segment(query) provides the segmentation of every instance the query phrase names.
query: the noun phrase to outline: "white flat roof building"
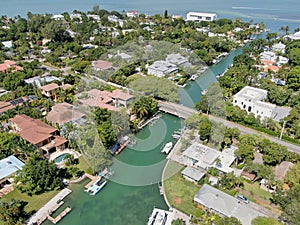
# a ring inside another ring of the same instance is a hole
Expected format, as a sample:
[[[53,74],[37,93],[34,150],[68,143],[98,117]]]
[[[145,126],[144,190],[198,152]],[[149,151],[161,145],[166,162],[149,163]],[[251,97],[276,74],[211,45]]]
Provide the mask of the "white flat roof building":
[[[213,13],[209,13],[195,12],[188,12],[187,15],[187,20],[190,21],[198,22],[205,21],[213,21],[217,19],[217,14]]]
[[[184,156],[191,160],[190,164],[194,166],[196,166],[203,169],[206,169],[210,167],[213,167],[214,165],[215,160],[218,158],[221,153],[221,152],[217,150],[201,144],[196,142],[195,142],[182,153],[183,155]]]
[[[243,203],[238,199],[211,186],[206,184],[204,184],[200,190],[196,194],[194,197],[194,202],[203,206],[210,210],[212,210],[221,215],[224,216],[237,218],[243,225],[251,225],[251,221],[255,218],[259,216],[265,216],[265,215],[251,207],[247,204]],[[251,203],[252,206],[256,203]]]
[[[278,121],[289,115],[290,109],[291,108],[283,107],[279,107],[275,105],[270,103],[264,102],[267,96],[267,91],[262,89],[246,86],[236,94],[234,95],[233,104],[234,105],[238,106],[240,108],[245,110],[249,113],[253,113],[256,117],[259,116],[263,119],[268,118],[270,118],[276,121]]]
[[[171,75],[177,72],[178,72],[178,67],[175,65],[166,61],[155,61],[152,65],[148,67],[148,74],[153,75],[159,77],[163,77],[169,75]]]
[[[167,62],[175,64],[179,66],[183,66],[188,63],[188,59],[181,55],[182,54],[176,53],[178,54],[169,54],[166,59]]]

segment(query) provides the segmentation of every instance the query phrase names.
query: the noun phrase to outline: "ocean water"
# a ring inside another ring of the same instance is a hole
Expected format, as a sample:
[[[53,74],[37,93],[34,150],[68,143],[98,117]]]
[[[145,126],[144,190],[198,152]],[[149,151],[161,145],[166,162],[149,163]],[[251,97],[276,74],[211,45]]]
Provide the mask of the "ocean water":
[[[71,12],[75,9],[85,12],[92,9],[94,5],[99,5],[101,8],[109,10],[115,10],[120,12],[130,10],[136,10],[148,14],[162,14],[166,9],[170,15],[175,14],[185,16],[187,12],[192,11],[212,12],[217,13],[219,18],[223,18],[224,17],[233,19],[238,17],[247,20],[253,20],[256,22],[264,21],[272,31],[277,31],[282,26],[289,25],[292,30],[300,26],[300,4],[299,0],[264,0],[266,1],[256,0],[247,1],[245,0],[162,0],[152,0],[150,1],[144,0],[63,0],[0,0],[1,6],[0,11],[0,15],[15,16],[20,15],[25,17],[28,11],[35,13],[47,13],[58,14],[64,12]]]

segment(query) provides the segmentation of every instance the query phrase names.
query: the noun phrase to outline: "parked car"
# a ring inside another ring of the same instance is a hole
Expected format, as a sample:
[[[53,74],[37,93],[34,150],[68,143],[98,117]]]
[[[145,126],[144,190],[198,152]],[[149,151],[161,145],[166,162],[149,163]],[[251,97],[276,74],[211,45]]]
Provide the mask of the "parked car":
[[[237,196],[237,200],[238,199],[242,201],[247,204],[249,203],[248,197],[247,199],[245,196],[238,194]]]

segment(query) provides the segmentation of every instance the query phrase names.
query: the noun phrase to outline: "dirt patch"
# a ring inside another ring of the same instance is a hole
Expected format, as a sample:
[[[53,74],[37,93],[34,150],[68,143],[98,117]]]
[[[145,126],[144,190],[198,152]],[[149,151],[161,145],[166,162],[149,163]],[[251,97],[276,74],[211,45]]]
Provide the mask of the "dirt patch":
[[[181,205],[182,201],[182,198],[178,197],[174,199],[175,204],[177,205]]]

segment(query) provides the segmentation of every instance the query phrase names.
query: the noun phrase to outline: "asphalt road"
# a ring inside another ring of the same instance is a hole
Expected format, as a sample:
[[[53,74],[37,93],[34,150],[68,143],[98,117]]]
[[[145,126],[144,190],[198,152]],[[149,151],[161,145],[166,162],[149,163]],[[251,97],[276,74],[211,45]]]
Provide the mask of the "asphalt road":
[[[287,147],[289,151],[295,152],[299,154],[300,154],[300,146],[287,142],[258,131],[247,127],[227,120],[222,118],[217,117],[210,115],[208,115],[211,120],[222,123],[227,127],[232,128],[238,128],[242,134],[249,134],[253,135],[254,134],[261,136],[268,139],[273,142],[280,144]],[[160,110],[177,116],[178,116],[182,118],[186,118],[195,113],[199,113],[196,110],[185,106],[174,103],[159,101]]]

